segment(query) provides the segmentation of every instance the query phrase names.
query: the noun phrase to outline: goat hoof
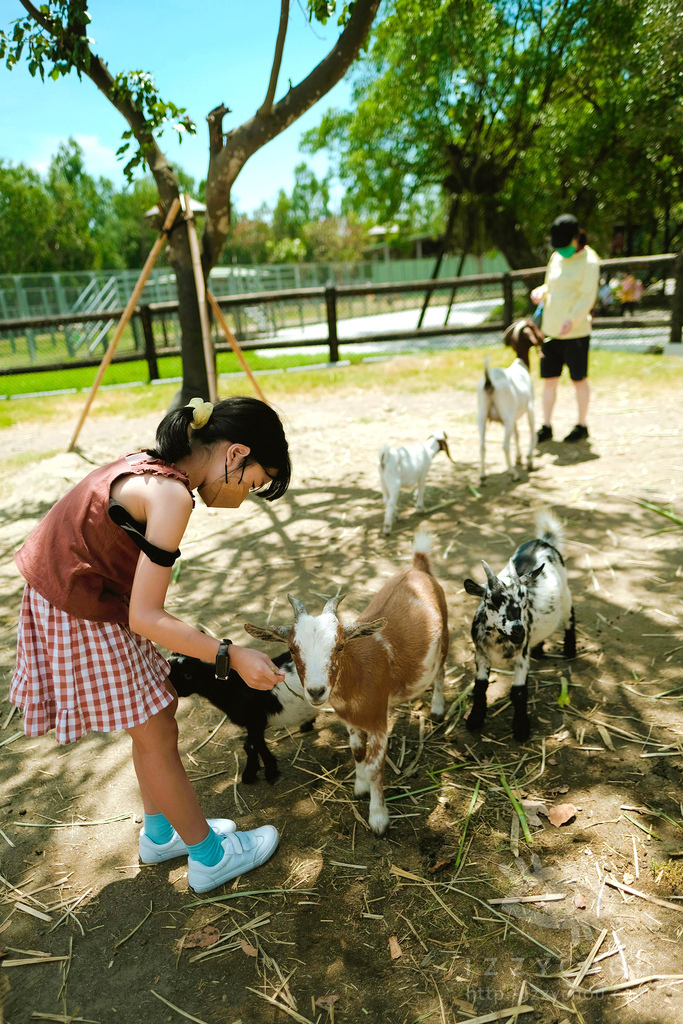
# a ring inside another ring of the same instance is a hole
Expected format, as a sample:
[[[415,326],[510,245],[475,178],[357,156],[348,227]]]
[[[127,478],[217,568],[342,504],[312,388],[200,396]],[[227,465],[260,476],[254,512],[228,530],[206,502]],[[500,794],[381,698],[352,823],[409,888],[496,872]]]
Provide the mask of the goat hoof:
[[[483,727],[484,723],[484,718],[474,717],[474,719],[471,713],[467,718],[465,723],[468,731],[472,732],[481,731]]]
[[[314,723],[315,719],[313,718],[304,722],[300,725],[299,730],[302,733],[304,733],[312,730]]]
[[[520,743],[524,742],[530,737],[531,729],[528,720],[517,722],[513,722],[513,736],[515,740]]]
[[[369,816],[369,822],[372,832],[379,837],[383,836],[388,828],[389,820],[388,812],[385,809],[384,813],[379,813]]]
[[[543,641],[532,648],[530,652],[530,657],[535,660],[540,660],[544,659],[545,655],[544,656]]]
[[[266,773],[266,779],[269,784],[273,785],[279,777],[280,773],[278,769]]]
[[[245,769],[242,776],[242,783],[248,785],[253,784],[257,779],[258,771],[256,771]]]

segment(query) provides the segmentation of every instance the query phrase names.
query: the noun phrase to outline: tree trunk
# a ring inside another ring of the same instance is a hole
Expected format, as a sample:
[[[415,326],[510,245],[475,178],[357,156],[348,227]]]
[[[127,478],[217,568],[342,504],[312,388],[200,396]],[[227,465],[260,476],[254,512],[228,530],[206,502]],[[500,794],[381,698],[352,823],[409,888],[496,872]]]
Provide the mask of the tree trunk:
[[[546,260],[541,258],[531,247],[521,226],[518,222],[514,211],[500,206],[492,202],[484,204],[483,214],[486,231],[496,248],[503,254],[512,270],[525,269],[544,265]]]
[[[181,351],[183,375],[182,384],[173,400],[171,408],[187,405],[192,398],[197,397],[208,398],[208,384],[198,300],[190,250],[187,225],[184,223],[171,234],[169,241],[169,261],[175,273],[178,297],[178,316],[181,333]]]

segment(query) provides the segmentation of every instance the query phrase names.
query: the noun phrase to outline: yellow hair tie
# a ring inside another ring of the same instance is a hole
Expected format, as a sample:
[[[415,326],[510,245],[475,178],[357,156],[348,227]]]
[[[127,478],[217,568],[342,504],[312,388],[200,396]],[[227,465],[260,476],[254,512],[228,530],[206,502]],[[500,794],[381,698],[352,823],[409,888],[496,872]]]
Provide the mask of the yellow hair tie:
[[[189,402],[187,407],[194,409],[192,422],[188,425],[193,429],[200,429],[207,424],[212,414],[214,408],[212,404],[196,397]]]

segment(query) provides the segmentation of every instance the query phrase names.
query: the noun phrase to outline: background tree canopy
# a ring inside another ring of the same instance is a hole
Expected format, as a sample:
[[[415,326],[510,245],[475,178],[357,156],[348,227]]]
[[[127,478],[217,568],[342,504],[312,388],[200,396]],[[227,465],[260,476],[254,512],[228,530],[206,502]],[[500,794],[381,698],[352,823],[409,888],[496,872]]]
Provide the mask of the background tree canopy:
[[[160,209],[168,209],[184,190],[180,175],[160,147],[160,136],[168,126],[180,133],[197,130],[184,108],[158,94],[151,72],[111,70],[103,57],[94,51],[95,41],[89,34],[91,18],[87,0],[53,0],[37,5],[31,0],[19,0],[26,14],[0,32],[0,57],[11,70],[20,60],[26,60],[31,74],[52,80],[75,71],[81,80],[88,79],[116,109],[126,124],[119,153],[127,158],[126,171],[130,179],[135,169],[145,164],[155,181]],[[280,16],[270,73],[263,74],[262,101],[251,117],[226,133],[222,126],[229,109],[220,101],[208,114],[208,165],[204,192],[206,208],[201,241],[201,258],[205,278],[220,258],[231,224],[231,188],[249,157],[297,120],[342,78],[364,44],[381,0],[357,0],[338,3],[334,0],[307,0],[303,7],[310,19],[324,22],[336,14],[340,33],[328,54],[296,83],[291,83],[278,99],[278,83],[289,21],[289,0],[281,0]],[[187,225],[179,219],[168,239],[169,262],[175,273],[182,338],[183,383],[175,403],[183,404],[196,395],[208,396],[208,384],[197,295]],[[76,169],[66,166],[58,186],[68,196]],[[85,211],[73,206],[83,217],[81,228],[88,224],[87,196]],[[193,14],[198,23],[201,18],[201,5],[196,5]],[[221,30],[213,20],[211,31]]]
[[[390,0],[373,32],[369,52],[355,71],[353,111],[328,110],[319,128],[306,134],[305,147],[310,153],[325,148],[332,154],[347,191],[346,207],[387,221],[404,218],[412,204],[439,189],[446,199],[456,243],[471,252],[495,245],[515,268],[544,263],[546,228],[559,211],[573,210],[607,255],[615,223],[641,228],[643,251],[667,251],[681,240],[683,225],[683,47],[683,14],[679,0],[487,0]]]

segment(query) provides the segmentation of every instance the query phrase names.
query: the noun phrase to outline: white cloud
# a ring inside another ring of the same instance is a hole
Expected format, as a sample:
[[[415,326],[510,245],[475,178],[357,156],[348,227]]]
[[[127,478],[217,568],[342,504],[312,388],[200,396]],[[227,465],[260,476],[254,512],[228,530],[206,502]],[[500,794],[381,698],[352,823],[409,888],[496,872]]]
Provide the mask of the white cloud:
[[[75,139],[84,151],[84,163],[89,173],[94,177],[104,176],[116,180],[121,178],[123,163],[117,159],[115,151],[101,143],[96,135],[74,135]]]
[[[121,184],[123,163],[117,159],[115,151],[111,148],[102,144],[96,135],[76,134],[72,136],[79,145],[83,151],[84,166],[88,174],[96,178],[102,176],[112,179],[116,184]],[[42,176],[46,174],[52,159],[56,154],[61,144],[66,143],[68,139],[57,136],[41,136],[39,152],[27,162]]]

